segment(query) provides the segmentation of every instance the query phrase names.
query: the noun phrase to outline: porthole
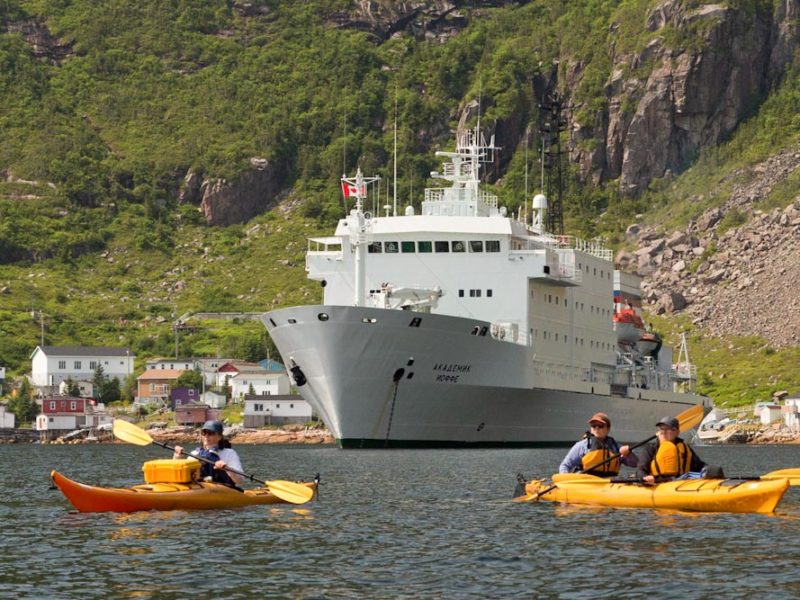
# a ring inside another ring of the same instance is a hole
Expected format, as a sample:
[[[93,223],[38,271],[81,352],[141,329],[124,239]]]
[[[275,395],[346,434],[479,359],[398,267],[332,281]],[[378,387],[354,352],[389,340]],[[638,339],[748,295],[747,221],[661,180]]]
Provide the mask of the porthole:
[[[327,321],[329,320],[329,316],[327,313],[323,312],[318,314],[318,319],[323,322]]]

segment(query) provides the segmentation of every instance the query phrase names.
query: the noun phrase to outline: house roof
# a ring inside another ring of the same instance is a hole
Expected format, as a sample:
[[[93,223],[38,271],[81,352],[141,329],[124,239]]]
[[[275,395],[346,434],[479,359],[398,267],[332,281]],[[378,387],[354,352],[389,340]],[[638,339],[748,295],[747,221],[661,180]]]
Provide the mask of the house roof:
[[[270,359],[265,359],[261,361],[258,364],[268,371],[275,372],[281,372],[285,371],[285,366],[277,361]]]
[[[167,369],[150,369],[142,373],[137,379],[138,381],[147,380],[176,380],[182,373],[186,372],[185,370]]]
[[[127,356],[134,357],[129,348],[101,346],[97,347],[85,346],[38,346],[34,351],[41,350],[46,356],[114,356],[125,357]]]

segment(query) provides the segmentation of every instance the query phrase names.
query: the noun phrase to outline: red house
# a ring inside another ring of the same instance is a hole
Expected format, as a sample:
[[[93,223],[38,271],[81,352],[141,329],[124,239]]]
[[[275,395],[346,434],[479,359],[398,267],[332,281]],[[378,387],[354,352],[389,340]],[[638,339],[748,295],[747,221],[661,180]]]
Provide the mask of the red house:
[[[86,415],[86,399],[77,397],[51,397],[42,399],[42,412],[45,414],[57,414],[82,415]]]

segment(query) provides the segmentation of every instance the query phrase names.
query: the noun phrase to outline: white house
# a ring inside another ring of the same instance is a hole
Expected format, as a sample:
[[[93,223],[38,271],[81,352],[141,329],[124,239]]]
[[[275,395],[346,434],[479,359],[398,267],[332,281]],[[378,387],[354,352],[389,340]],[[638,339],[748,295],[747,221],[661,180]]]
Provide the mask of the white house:
[[[192,370],[195,368],[195,359],[175,359],[159,358],[146,361],[145,368],[147,370],[153,369],[168,370],[179,370],[183,371]]]
[[[134,356],[128,348],[109,347],[49,346],[37,346],[31,355],[33,384],[46,393],[54,393],[59,384],[69,378],[73,380],[92,380],[96,367],[101,366],[105,376],[109,379],[118,378],[121,382],[134,372]]]
[[[94,397],[94,385],[92,381],[87,381],[74,381],[74,384],[78,387],[80,397]],[[66,381],[62,381],[58,386],[58,394],[65,396],[69,394],[69,392]]]
[[[15,428],[15,415],[11,412],[7,410],[7,406],[4,404],[0,404],[0,428]]]
[[[229,386],[231,391],[231,399],[236,400],[242,400],[246,394],[265,395],[287,395],[290,391],[290,384],[288,375],[285,371],[274,371],[268,370],[257,364],[240,361],[231,361],[219,367],[217,371],[217,387]]]
[[[782,405],[771,403],[757,403],[754,412],[762,424],[767,425],[782,420]]]
[[[266,425],[292,423],[304,423],[313,419],[313,412],[310,404],[298,395],[249,395],[244,396],[244,427],[260,427]]]
[[[211,391],[206,391],[200,395],[200,402],[211,408],[220,409],[225,407],[227,403],[227,397],[222,393]]]
[[[796,432],[800,431],[800,398],[787,398],[783,407],[783,417],[785,426],[792,431]]]

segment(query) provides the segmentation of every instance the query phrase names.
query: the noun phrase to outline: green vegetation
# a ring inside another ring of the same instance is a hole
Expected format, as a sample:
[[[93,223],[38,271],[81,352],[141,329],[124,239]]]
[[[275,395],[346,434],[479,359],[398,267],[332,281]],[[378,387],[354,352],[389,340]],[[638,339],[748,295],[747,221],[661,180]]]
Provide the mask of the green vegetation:
[[[455,120],[468,102],[480,99],[483,120],[536,133],[539,116],[533,92],[534,83],[556,71],[564,87],[569,64],[583,69],[569,100],[584,107],[573,118],[590,125],[605,106],[613,55],[642,52],[657,36],[667,45],[690,47],[703,37],[702,25],[682,31],[647,31],[643,24],[655,0],[538,0],[500,8],[458,9],[470,20],[467,28],[445,42],[417,39],[405,31],[381,42],[366,33],[339,26],[330,14],[354,9],[346,0],[255,0],[244,5],[221,0],[131,1],[7,0],[0,4],[0,24],[40,21],[52,34],[57,47],[50,56],[33,56],[30,43],[14,30],[0,35],[0,327],[0,361],[14,377],[26,372],[36,343],[128,345],[140,362],[151,356],[217,355],[256,360],[278,352],[258,322],[189,321],[176,331],[172,322],[186,312],[251,311],[321,300],[321,289],[304,278],[305,237],[328,232],[344,211],[337,178],[357,167],[382,176],[383,187],[391,180],[395,111],[398,125],[398,200],[418,206],[431,169],[439,167],[432,150],[451,147]],[[782,148],[794,147],[800,137],[800,62],[726,144],[703,151],[689,170],[672,181],[656,181],[641,199],[620,198],[613,184],[598,188],[579,182],[575,166],[568,168],[565,195],[566,228],[585,237],[602,236],[616,246],[636,213],[645,212],[649,221],[675,228],[728,199],[735,185],[753,177],[750,166]],[[177,202],[188,169],[208,178],[236,179],[254,157],[266,158],[282,177],[288,212],[273,210],[242,226],[207,227],[196,206]],[[504,151],[509,160],[492,175],[500,179],[494,190],[513,214],[534,184],[538,163],[535,139]],[[797,177],[778,185],[760,208],[780,207],[792,199]],[[754,12],[769,9],[773,0],[731,0],[722,4]],[[108,392],[129,399],[133,383],[126,381]],[[652,66],[644,59],[629,76],[646,77]],[[729,392],[712,375],[706,390]],[[736,226],[750,215],[729,215],[725,226]],[[750,361],[755,349],[732,341]],[[695,351],[699,363],[712,352]],[[776,362],[785,352],[763,357]]]

